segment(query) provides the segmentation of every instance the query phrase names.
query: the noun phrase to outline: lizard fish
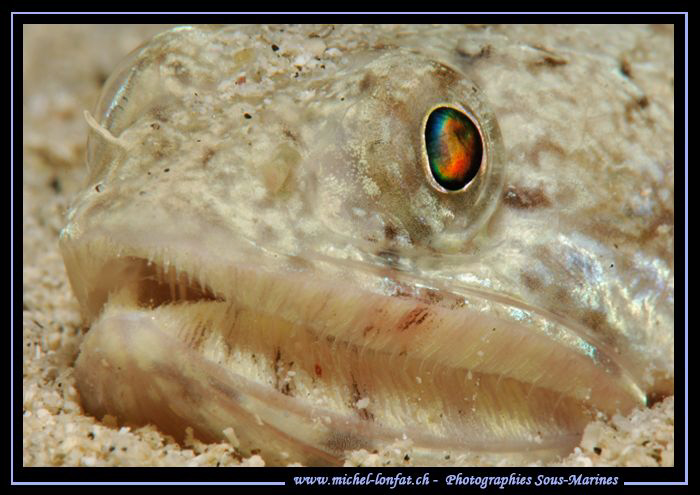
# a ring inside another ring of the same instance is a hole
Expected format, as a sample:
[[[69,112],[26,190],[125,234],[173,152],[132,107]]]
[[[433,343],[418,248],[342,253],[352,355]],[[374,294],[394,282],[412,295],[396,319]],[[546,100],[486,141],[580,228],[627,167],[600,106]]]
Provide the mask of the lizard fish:
[[[415,463],[436,464],[452,453],[473,452],[515,463],[554,458],[572,451],[590,419],[643,407],[673,389],[673,131],[672,29],[642,26],[419,26],[278,26],[178,27],[159,35],[130,55],[108,80],[94,114],[85,113],[89,125],[87,185],[72,204],[59,242],[71,284],[89,326],[76,365],[76,382],[85,411],[99,418],[109,413],[125,424],[152,424],[182,440],[188,426],[202,441],[230,440],[242,453],[259,453],[269,465],[298,461],[313,465],[339,465],[351,449],[378,449],[398,439],[410,439]]]

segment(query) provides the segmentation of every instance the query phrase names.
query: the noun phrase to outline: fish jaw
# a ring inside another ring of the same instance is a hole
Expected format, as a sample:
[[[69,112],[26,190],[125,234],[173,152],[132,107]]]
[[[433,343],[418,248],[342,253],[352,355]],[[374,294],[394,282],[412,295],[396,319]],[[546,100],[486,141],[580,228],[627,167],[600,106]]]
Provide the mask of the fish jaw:
[[[132,426],[152,423],[181,440],[188,426],[204,441],[229,440],[244,453],[260,452],[270,465],[298,461],[314,465],[340,464],[348,451],[363,448],[371,450],[408,437],[413,443],[415,463],[438,464],[447,453],[478,452],[524,462],[567,454],[577,444],[586,424],[598,414],[626,413],[645,402],[645,396],[617,354],[582,329],[503,296],[483,294],[466,286],[437,287],[418,277],[385,268],[343,264],[336,260],[306,262],[258,253],[256,266],[235,260],[251,259],[252,245],[228,243],[227,260],[221,259],[215,233],[197,252],[173,239],[163,239],[168,251],[145,243],[119,244],[69,228],[62,235],[61,246],[70,280],[91,326],[76,363],[76,382],[85,410],[99,419],[107,413]],[[127,239],[147,238],[133,233]]]

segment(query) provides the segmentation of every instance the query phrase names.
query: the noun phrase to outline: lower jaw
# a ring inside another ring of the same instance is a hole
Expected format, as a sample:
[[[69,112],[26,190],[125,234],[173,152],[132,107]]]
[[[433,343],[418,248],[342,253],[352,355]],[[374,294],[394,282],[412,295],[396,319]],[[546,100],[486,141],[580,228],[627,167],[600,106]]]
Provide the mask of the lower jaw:
[[[297,462],[313,465],[340,464],[346,452],[362,448],[370,451],[403,439],[411,440],[414,464],[436,464],[465,452],[493,455],[517,463],[549,459],[571,451],[597,410],[624,413],[639,402],[632,393],[607,403],[595,402],[542,385],[549,382],[542,338],[519,348],[530,360],[516,357],[505,345],[509,336],[492,337],[483,320],[473,319],[470,328],[445,321],[453,316],[447,308],[430,307],[431,317],[418,322],[416,310],[425,306],[421,301],[322,287],[280,279],[275,283],[258,274],[228,298],[203,297],[140,308],[138,291],[126,287],[112,294],[85,339],[76,366],[76,379],[85,409],[95,416],[114,415],[125,425],[155,424],[163,431],[183,440],[187,426],[203,441],[229,440],[244,454],[259,452],[270,465]],[[612,377],[590,395],[606,397],[622,390]],[[463,346],[465,359],[457,363],[453,347],[461,334],[468,334],[470,344]],[[515,372],[497,372],[509,367],[493,364],[511,358]],[[522,366],[538,358],[545,362],[527,369]],[[287,302],[293,293],[302,304],[296,307]],[[268,298],[255,306],[261,293]],[[521,335],[509,335],[520,343]],[[597,369],[584,370],[595,376]]]

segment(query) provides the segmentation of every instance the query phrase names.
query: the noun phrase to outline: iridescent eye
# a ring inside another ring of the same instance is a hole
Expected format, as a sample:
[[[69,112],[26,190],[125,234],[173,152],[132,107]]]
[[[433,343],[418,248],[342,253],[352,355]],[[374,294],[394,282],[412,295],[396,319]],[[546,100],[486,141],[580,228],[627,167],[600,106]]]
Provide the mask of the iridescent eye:
[[[442,105],[432,108],[424,122],[424,152],[428,175],[434,181],[433,185],[443,192],[460,192],[466,189],[482,167],[483,153],[484,147],[481,132],[475,123],[466,112],[454,106]]]

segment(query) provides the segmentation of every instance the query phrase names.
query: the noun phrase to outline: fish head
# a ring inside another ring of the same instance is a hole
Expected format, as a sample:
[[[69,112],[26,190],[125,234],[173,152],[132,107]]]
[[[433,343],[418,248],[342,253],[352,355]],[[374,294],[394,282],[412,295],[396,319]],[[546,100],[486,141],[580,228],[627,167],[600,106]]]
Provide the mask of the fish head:
[[[204,439],[218,439],[232,426],[236,444],[248,452],[262,448],[272,463],[297,455],[308,463],[332,463],[353,448],[373,448],[406,435],[429,463],[448,451],[493,452],[520,460],[570,452],[588,421],[600,414],[625,413],[672,389],[673,297],[673,134],[668,102],[647,98],[602,55],[534,47],[504,33],[484,33],[446,41],[423,26],[383,42],[327,57],[313,37],[300,54],[280,54],[251,27],[176,27],[134,52],[109,78],[94,117],[89,115],[88,184],[72,205],[60,243],[72,287],[91,326],[77,363],[78,385],[85,408],[94,415],[113,414],[130,423],[152,422],[179,437],[189,425]]]

